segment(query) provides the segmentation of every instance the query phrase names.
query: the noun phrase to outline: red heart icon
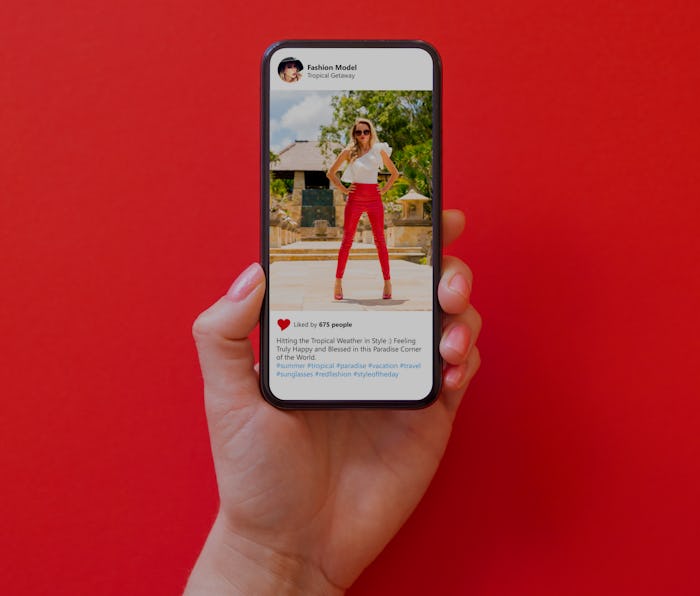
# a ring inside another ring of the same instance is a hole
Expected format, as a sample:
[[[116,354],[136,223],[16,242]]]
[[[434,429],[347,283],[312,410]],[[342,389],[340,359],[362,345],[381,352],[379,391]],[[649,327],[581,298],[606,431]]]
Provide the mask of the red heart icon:
[[[292,322],[288,319],[278,319],[278,321],[277,322],[281,330],[285,330],[290,324]]]

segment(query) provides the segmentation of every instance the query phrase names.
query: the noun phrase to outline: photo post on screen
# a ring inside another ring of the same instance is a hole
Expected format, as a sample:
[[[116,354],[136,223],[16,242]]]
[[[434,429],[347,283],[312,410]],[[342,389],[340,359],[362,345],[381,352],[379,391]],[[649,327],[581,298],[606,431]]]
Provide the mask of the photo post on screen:
[[[267,342],[269,349],[269,388],[282,400],[422,400],[431,390],[433,382],[434,281],[433,256],[434,141],[433,64],[430,54],[419,48],[282,48],[271,56],[269,95],[269,278]]]

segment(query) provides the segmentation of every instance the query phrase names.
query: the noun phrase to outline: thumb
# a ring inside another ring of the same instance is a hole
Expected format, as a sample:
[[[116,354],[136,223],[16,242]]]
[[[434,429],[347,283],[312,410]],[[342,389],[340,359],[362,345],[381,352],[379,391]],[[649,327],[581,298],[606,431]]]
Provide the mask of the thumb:
[[[232,409],[260,402],[261,398],[258,383],[258,376],[254,368],[254,357],[248,336],[257,324],[265,288],[264,272],[258,263],[254,263],[239,275],[227,293],[208,309],[199,315],[193,326],[193,334],[196,344],[205,387],[205,403],[208,416],[216,417]]]

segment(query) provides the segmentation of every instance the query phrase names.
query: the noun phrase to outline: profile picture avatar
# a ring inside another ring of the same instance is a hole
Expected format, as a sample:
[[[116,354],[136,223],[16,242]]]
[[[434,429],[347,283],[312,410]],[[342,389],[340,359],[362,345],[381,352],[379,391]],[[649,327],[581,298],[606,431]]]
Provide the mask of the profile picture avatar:
[[[289,83],[294,83],[299,81],[302,76],[301,72],[304,68],[302,62],[296,58],[292,57],[287,57],[280,61],[278,68],[278,73],[282,81]]]

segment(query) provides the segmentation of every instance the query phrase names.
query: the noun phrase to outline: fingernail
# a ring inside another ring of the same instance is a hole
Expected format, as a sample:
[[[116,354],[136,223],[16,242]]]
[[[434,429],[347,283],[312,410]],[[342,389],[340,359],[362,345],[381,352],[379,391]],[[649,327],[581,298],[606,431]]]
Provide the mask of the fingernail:
[[[466,365],[460,365],[458,366],[452,366],[446,371],[444,379],[445,380],[445,384],[451,386],[451,388],[456,389],[461,387],[465,384],[466,380]]]
[[[444,341],[444,347],[457,353],[462,355],[466,353],[469,343],[469,332],[465,326],[461,325],[456,325],[449,331],[447,336]]]
[[[243,301],[260,283],[264,277],[262,269],[259,264],[253,263],[241,273],[232,285],[226,294],[226,298],[235,302]]]
[[[448,283],[448,289],[459,294],[464,297],[465,301],[469,299],[471,288],[468,281],[466,277],[460,273],[455,273],[452,277]]]

